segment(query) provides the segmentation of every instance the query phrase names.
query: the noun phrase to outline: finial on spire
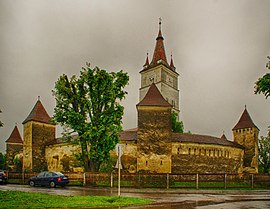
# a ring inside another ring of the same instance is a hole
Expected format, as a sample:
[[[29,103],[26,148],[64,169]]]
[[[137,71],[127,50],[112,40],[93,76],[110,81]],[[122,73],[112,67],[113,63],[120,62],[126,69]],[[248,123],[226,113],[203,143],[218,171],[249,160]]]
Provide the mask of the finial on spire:
[[[159,30],[161,30],[162,18],[160,16],[159,21]]]
[[[246,110],[246,106],[245,104],[245,108]]]
[[[40,101],[40,96],[38,96],[38,101]]]

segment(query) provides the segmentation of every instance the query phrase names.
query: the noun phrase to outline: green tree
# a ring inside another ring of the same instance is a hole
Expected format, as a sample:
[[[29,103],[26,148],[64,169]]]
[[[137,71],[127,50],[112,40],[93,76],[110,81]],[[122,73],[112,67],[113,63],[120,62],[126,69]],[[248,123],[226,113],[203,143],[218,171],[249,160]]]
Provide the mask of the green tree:
[[[263,77],[259,78],[255,83],[255,94],[258,94],[263,93],[265,95],[266,99],[267,99],[270,94],[270,73],[266,73]],[[270,58],[269,56],[267,57],[269,60],[267,64],[266,63],[266,68],[270,70]]]
[[[264,173],[268,173],[270,168],[270,128],[268,131],[268,135],[265,137],[261,136],[261,137],[258,141],[259,159],[259,167],[261,167]]]
[[[0,169],[5,170],[6,170],[6,154],[4,154],[0,152]]]
[[[4,127],[2,126],[4,125],[2,121],[0,121],[0,127]],[[0,113],[2,113],[2,110],[0,108]]]
[[[182,121],[178,121],[178,114],[174,112],[172,114],[172,131],[178,133],[183,133],[184,131],[184,126]]]
[[[54,112],[54,121],[68,128],[70,134],[75,131],[79,137],[70,137],[70,141],[71,141],[80,145],[80,152],[77,156],[83,163],[85,171],[98,171],[102,162],[106,162],[110,157],[109,151],[113,149],[119,140],[119,132],[122,128],[122,119],[124,108],[119,102],[124,99],[127,92],[123,89],[128,83],[129,78],[127,74],[122,71],[110,73],[97,67],[91,70],[89,66],[87,68],[83,68],[78,78],[74,75],[69,79],[67,75],[63,75],[57,80],[53,94],[56,100],[56,106]]]

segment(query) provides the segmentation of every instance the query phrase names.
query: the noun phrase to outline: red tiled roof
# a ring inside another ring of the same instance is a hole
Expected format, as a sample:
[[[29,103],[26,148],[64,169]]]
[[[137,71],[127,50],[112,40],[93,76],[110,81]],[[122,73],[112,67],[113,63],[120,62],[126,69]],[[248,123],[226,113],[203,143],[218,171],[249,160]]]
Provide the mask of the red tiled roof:
[[[161,32],[161,29],[159,29],[159,31],[158,35],[156,39],[156,43],[154,52],[152,60],[150,64],[150,65],[154,65],[158,63],[159,59],[165,62],[167,66],[168,65],[166,57],[165,49],[163,41],[164,39]]]
[[[148,91],[142,101],[137,104],[137,106],[160,106],[171,107],[171,106],[163,97],[158,89],[154,83],[152,83]]]
[[[223,132],[223,136],[222,134],[221,139],[223,139],[227,140],[227,138]]]
[[[136,142],[137,138],[137,134],[138,128],[133,128],[135,129],[124,130],[126,131],[120,132],[120,140],[125,141],[131,141],[135,140]]]
[[[50,124],[52,124],[50,116],[48,114],[45,109],[40,100],[38,100],[34,107],[28,116],[23,122],[23,124],[24,124],[29,121],[34,121]]]
[[[17,143],[22,144],[23,142],[17,126],[18,125],[16,125],[13,130],[10,136],[6,141],[8,143]]]
[[[170,65],[171,69],[175,69],[175,67],[173,61],[172,55],[171,54],[171,58]]]
[[[228,146],[235,147],[239,148],[244,149],[243,146],[240,145],[232,141],[227,140],[227,139],[210,136],[205,135],[191,134],[184,133],[184,134],[177,133],[173,133],[172,136],[172,142],[180,142],[204,144],[208,144],[224,146]],[[138,129],[136,128],[134,129],[132,129],[124,131],[120,133],[120,140],[123,141],[136,141],[137,139],[137,133]]]
[[[147,56],[145,64],[142,66],[148,66],[149,64],[148,54],[147,52]]]
[[[256,127],[257,129],[257,127],[253,122],[246,108],[245,109],[240,118],[238,122],[234,127],[232,130],[247,128],[251,128]]]
[[[177,133],[173,133],[172,137],[172,141],[175,142],[187,142],[203,144],[209,144],[225,146],[229,146],[241,148],[243,149],[243,146],[240,145],[232,141],[227,140],[223,138],[220,138],[211,136],[194,134],[186,134],[188,133],[181,134]]]

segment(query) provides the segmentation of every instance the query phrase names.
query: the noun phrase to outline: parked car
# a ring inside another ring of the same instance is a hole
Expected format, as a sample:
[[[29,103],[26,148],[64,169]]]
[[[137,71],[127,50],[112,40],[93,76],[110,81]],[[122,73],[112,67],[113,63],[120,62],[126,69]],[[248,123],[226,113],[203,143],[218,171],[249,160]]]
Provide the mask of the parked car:
[[[43,172],[42,172],[33,177],[31,177],[29,181],[29,185],[33,187],[33,186],[37,185],[44,186],[48,186],[52,188],[56,187],[57,186],[62,186],[62,187],[66,186],[69,182],[69,178],[60,172],[53,172],[45,171]]]
[[[0,170],[0,183],[5,183],[6,185],[7,181],[7,174],[2,170]]]

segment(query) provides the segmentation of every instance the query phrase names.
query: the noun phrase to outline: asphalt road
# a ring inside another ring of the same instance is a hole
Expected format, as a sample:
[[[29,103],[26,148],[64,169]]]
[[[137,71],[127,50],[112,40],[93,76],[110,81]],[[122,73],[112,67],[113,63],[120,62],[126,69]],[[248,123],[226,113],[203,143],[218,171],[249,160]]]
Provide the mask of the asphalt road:
[[[180,190],[148,189],[137,189],[121,188],[121,196],[139,197],[151,199],[155,201],[155,203],[150,205],[144,206],[117,207],[117,208],[130,209],[139,209],[143,208],[154,209],[191,209],[195,208],[202,209],[221,209],[233,209],[231,208],[239,209],[270,209],[270,190]],[[27,185],[19,185],[9,184],[7,185],[0,185],[0,190],[11,190],[31,192],[40,192],[55,195],[95,195],[104,195],[117,196],[117,188],[100,188],[78,187],[54,188],[38,187],[31,187]]]

